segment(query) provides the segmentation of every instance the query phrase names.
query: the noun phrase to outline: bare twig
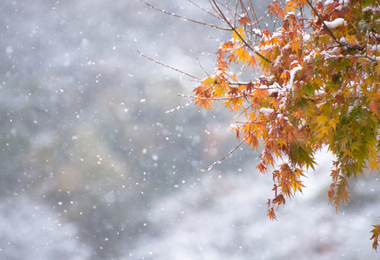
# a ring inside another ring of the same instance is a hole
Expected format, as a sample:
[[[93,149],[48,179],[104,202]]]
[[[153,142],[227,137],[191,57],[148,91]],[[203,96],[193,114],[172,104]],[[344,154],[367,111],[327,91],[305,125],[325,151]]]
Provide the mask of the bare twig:
[[[200,67],[203,71],[208,77],[210,76],[208,72],[204,69],[200,62],[198,58],[197,57],[197,62]]]
[[[147,56],[139,51],[137,50],[136,50],[140,55],[158,64],[173,70],[185,75],[192,78],[196,79],[197,81],[201,81],[201,79],[188,73],[184,72],[180,70],[167,65],[156,60],[148,56]]]
[[[200,170],[200,172],[204,172],[205,171],[210,170],[215,166],[219,164],[229,156],[235,151],[246,141],[248,137],[245,138],[233,149],[221,159],[215,162],[211,165],[204,169]]]
[[[242,36],[236,29],[229,21],[226,17],[221,10],[219,6],[215,1],[216,0],[210,0],[210,3],[213,3],[215,7],[219,14],[222,18],[235,33],[240,39],[245,46],[247,47],[254,53],[262,59],[269,63],[273,64],[273,62],[264,57],[264,56],[255,50]]]
[[[189,105],[194,101],[192,100],[188,102],[183,105],[177,107],[173,109],[166,111],[165,114],[172,113],[185,107]]]
[[[320,21],[322,22],[323,26],[327,31],[328,33],[334,40],[336,42],[341,46],[343,47],[346,46],[346,45],[337,40],[333,33],[330,29],[325,23],[319,14],[315,9],[314,7],[309,0],[306,0],[306,1],[310,7],[317,16]]]
[[[178,15],[174,13],[163,10],[152,5],[148,3],[143,0],[139,0],[142,2],[151,8],[152,8],[166,14],[172,15],[172,16],[195,23],[200,24],[205,26],[222,30],[231,31],[231,29],[230,28],[226,28],[222,27],[212,24],[202,22]]]
[[[197,4],[190,0],[188,0],[189,2],[200,9],[206,13],[210,14],[212,16],[218,19],[221,19],[218,17],[214,14],[207,10],[208,9],[203,8]]]

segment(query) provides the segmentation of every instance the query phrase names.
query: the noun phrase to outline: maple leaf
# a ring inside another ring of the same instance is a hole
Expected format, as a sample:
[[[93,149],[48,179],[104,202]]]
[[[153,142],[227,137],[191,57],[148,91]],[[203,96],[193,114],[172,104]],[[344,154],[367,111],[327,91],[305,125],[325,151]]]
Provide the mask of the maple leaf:
[[[336,181],[337,183],[339,175],[340,171],[340,169],[336,169],[338,170],[332,170],[330,175],[335,183]]]
[[[261,88],[257,89],[253,91],[254,95],[254,100],[255,98],[258,102],[260,99],[260,101],[269,96],[268,91],[265,89],[259,89]]]
[[[380,93],[378,92],[373,94],[370,97],[370,109],[374,114],[375,115],[380,119]]]
[[[202,106],[203,107],[207,110],[208,109],[212,110],[212,102],[211,100],[203,99],[195,99],[195,104],[198,104],[199,106],[199,110]]]
[[[244,65],[247,61],[250,62],[248,61],[252,58],[251,57],[245,48],[240,48],[235,51],[235,52],[239,62],[242,61]]]
[[[256,148],[257,148],[257,147],[259,144],[257,137],[254,135],[252,134],[248,136],[246,140],[246,141],[251,147]]]
[[[286,203],[284,196],[281,194],[280,194],[276,196],[272,201],[273,204],[277,204],[277,208],[281,206],[282,204],[285,205],[285,201]]]
[[[237,63],[236,62],[236,55],[233,53],[231,53],[228,57],[228,59],[230,64],[233,62]]]
[[[291,51],[298,52],[298,50],[301,50],[300,42],[299,41],[295,41],[291,43],[290,44],[290,48],[293,50]]]
[[[249,59],[248,60],[249,65],[251,66],[253,70],[254,70],[254,69],[257,64],[256,65],[256,60],[255,55],[250,55]]]
[[[219,56],[217,60],[218,68],[219,70],[223,71],[228,70],[229,63],[225,61],[225,59],[221,56]]]
[[[305,5],[307,6],[308,5],[307,0],[297,0],[297,4],[300,5],[301,5],[302,9]]]
[[[334,203],[336,210],[338,209],[340,204],[348,203],[348,200],[352,200],[351,199],[349,196],[348,187],[348,183],[346,178],[341,176],[335,192]]]
[[[368,166],[371,170],[372,171],[376,170],[374,169],[379,169],[380,167],[380,159],[379,161],[380,156],[378,154],[376,150],[372,151],[371,150],[371,155],[369,159]]]
[[[238,28],[234,30],[233,31],[232,36],[235,42],[237,39],[241,42],[242,42],[241,38],[246,39],[245,32],[243,28]]]
[[[331,204],[334,198],[335,192],[335,183],[331,183],[333,184],[330,184],[330,189],[328,191],[329,204]]]
[[[373,234],[371,238],[372,241],[372,239],[374,240],[372,246],[374,250],[375,248],[376,252],[379,245],[379,240],[378,242],[380,235],[380,224],[378,225],[373,225],[374,229],[370,232]]]
[[[281,8],[279,7],[275,1],[273,1],[268,7],[268,11],[271,16],[271,19],[274,14],[276,16]],[[283,17],[282,18],[283,20]]]
[[[245,16],[243,17],[238,20],[239,23],[245,27],[249,22],[250,24],[250,19],[247,17]]]
[[[265,162],[261,161],[256,167],[259,171],[259,172],[264,173],[268,171],[266,170],[268,170],[266,165]]]
[[[285,4],[286,11],[288,14],[290,9],[293,13],[295,12],[295,8],[299,9],[298,8],[298,6],[296,1],[292,0],[287,0]]]
[[[230,127],[231,132],[233,129],[236,133],[237,140],[238,139],[240,139],[240,131],[239,127],[234,124],[231,124]]]
[[[273,207],[269,209],[268,208],[267,214],[270,220],[277,220],[277,218],[275,213]]]
[[[302,184],[302,182],[298,180],[296,180],[292,182],[291,186],[293,189],[294,194],[297,190],[301,192],[302,194],[302,187],[306,187]]]

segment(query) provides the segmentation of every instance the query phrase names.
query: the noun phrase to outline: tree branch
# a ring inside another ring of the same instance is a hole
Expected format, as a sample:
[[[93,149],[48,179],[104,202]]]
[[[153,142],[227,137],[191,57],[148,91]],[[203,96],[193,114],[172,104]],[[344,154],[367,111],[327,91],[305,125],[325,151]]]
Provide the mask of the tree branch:
[[[195,23],[203,25],[209,27],[218,29],[227,31],[231,31],[231,29],[230,28],[226,28],[211,24],[202,22],[195,20],[191,19],[178,15],[174,13],[169,12],[165,10],[160,9],[148,3],[143,0],[139,0],[142,2],[151,8],[152,8],[166,14],[172,15],[172,16]]]
[[[219,14],[222,18],[235,33],[240,39],[244,44],[246,46],[253,52],[262,59],[272,64],[274,63],[263,56],[263,55],[258,52],[247,42],[245,40],[231,23],[230,23],[221,10],[215,0],[211,0],[217,10]],[[210,3],[211,5],[211,2]]]
[[[180,70],[167,65],[156,60],[148,56],[147,56],[139,51],[137,50],[136,50],[139,54],[145,58],[146,58],[158,64],[168,68],[185,75],[192,78],[196,79],[197,81],[201,81],[201,79],[188,73],[184,72]]]
[[[221,159],[215,162],[211,165],[204,169],[200,170],[200,172],[206,172],[204,171],[210,170],[215,166],[219,164],[229,156],[241,146],[248,138],[247,136],[246,138],[245,138],[233,149]]]

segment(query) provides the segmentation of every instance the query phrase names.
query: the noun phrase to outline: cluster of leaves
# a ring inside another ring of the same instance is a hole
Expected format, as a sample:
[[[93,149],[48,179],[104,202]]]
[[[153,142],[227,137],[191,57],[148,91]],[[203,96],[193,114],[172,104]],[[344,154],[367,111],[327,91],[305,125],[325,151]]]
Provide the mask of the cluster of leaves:
[[[260,172],[266,173],[269,165],[276,169],[272,172],[274,183],[274,198],[268,201],[268,215],[270,219],[276,219],[275,210],[304,187],[301,178],[309,168],[313,169],[316,164],[314,156],[317,151],[326,146],[335,156],[331,174],[332,182],[328,193],[329,201],[337,208],[350,199],[348,189],[348,180],[360,174],[368,167],[372,170],[380,170],[379,142],[380,114],[380,9],[378,0],[369,1],[347,0],[319,2],[312,3],[308,0],[290,0],[283,2],[274,0],[268,8],[269,15],[275,17],[279,25],[275,30],[260,30],[254,14],[239,0],[241,13],[236,12],[236,24],[231,24],[216,2],[211,1],[219,17],[229,25],[232,31],[232,38],[224,42],[217,51],[217,69],[195,89],[195,103],[206,109],[212,109],[213,102],[222,101],[230,110],[244,114],[247,119],[232,126],[238,136],[256,150],[261,139],[264,148],[261,154],[261,161],[257,167]],[[253,69],[260,68],[262,75],[248,82],[241,82],[230,68],[233,63],[240,63]],[[377,250],[380,231],[380,225],[376,225],[372,231],[373,248]],[[306,16],[306,11],[310,11],[311,16]]]
[[[328,193],[329,201],[337,208],[350,200],[348,189],[348,180],[364,173],[365,169],[380,171],[379,141],[380,113],[380,0],[328,0],[324,2],[308,0],[274,0],[269,6],[266,14],[276,20],[274,30],[262,29],[251,1],[237,0],[235,10],[214,0],[209,0],[215,12],[214,16],[223,21],[232,34],[230,39],[223,42],[217,51],[216,70],[195,88],[194,102],[201,108],[212,109],[213,103],[219,101],[235,113],[245,117],[232,126],[241,141],[256,149],[262,144],[264,148],[260,156],[261,160],[257,167],[260,172],[266,173],[272,168],[274,198],[268,200],[268,215],[270,219],[276,219],[275,210],[293,196],[297,191],[302,192],[303,184],[301,180],[309,169],[314,169],[315,164],[314,153],[326,146],[335,156],[331,173],[332,182]],[[241,64],[246,68],[251,68],[254,72],[261,71],[258,76],[248,82],[242,82],[233,71],[233,64]],[[377,250],[380,233],[380,225],[375,225],[372,231],[373,248]],[[220,30],[225,28],[214,26]]]

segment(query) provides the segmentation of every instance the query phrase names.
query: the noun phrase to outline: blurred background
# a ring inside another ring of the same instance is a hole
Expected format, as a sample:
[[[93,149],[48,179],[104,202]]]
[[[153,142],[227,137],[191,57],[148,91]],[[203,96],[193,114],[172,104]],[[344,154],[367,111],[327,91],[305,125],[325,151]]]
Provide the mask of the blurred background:
[[[337,211],[327,204],[327,193],[332,156],[325,151],[318,154],[319,167],[305,179],[306,189],[278,211],[278,221],[269,221],[266,215],[266,201],[273,196],[271,176],[260,175],[255,169],[260,151],[253,151],[244,145],[221,164],[204,173],[199,171],[220,159],[239,143],[229,128],[234,116],[219,105],[212,112],[200,111],[192,105],[168,114],[164,112],[190,101],[177,93],[190,94],[196,84],[183,75],[144,58],[136,50],[168,65],[202,78],[207,76],[202,70],[213,72],[215,56],[211,55],[220,45],[219,39],[229,39],[230,33],[191,23],[153,10],[139,1],[81,0],[50,1],[3,0],[0,10],[0,259],[75,259],[79,260],[142,259],[378,259],[379,255],[371,249],[370,231],[379,221],[379,181],[376,172],[351,183],[351,203]],[[205,22],[219,22],[186,0],[151,0],[151,4],[174,13]],[[257,13],[262,14],[269,2],[257,1]],[[210,10],[208,1],[195,1],[203,7]]]

